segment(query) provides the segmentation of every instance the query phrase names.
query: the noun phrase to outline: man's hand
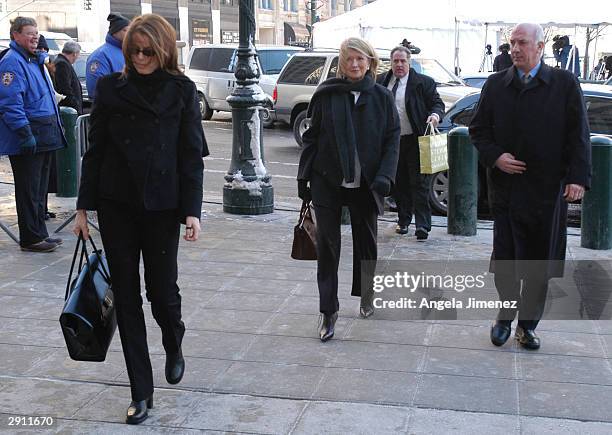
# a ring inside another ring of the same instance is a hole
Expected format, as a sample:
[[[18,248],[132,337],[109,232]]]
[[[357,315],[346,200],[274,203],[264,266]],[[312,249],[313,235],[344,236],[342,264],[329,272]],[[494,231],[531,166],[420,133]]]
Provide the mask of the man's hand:
[[[20,144],[21,150],[21,155],[34,155],[36,152],[36,148],[37,144],[35,139],[34,136],[29,136],[25,141]]]
[[[432,114],[428,117],[426,122],[429,124],[432,124],[432,127],[435,128],[438,126],[440,120],[438,115],[434,113],[435,114]]]
[[[571,202],[583,199],[585,189],[582,185],[574,184],[569,184],[565,186],[564,194],[564,198],[567,202]]]
[[[526,163],[520,160],[516,160],[512,154],[508,153],[503,153],[496,161],[494,165],[495,166],[502,171],[509,174],[522,174],[526,169]]]
[[[184,240],[189,241],[194,241],[198,240],[199,234],[201,230],[200,224],[200,220],[197,218],[189,215],[186,219],[186,224],[185,231]]]
[[[391,186],[390,180],[384,176],[380,175],[375,177],[370,189],[378,193],[382,196],[388,196],[390,192]]]
[[[82,233],[83,239],[88,241],[89,237],[89,232],[88,227],[87,214],[86,210],[80,209],[76,211],[75,223],[73,229],[73,233],[78,236]]]
[[[304,202],[308,203],[312,200],[311,191],[308,185],[308,180],[298,180],[298,195]]]

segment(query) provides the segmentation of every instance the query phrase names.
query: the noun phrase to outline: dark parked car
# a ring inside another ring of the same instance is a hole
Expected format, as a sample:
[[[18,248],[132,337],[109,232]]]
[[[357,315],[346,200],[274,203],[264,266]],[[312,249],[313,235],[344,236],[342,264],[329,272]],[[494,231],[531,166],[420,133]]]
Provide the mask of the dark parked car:
[[[588,118],[592,135],[604,135],[612,138],[612,86],[582,83],[582,88],[587,109]],[[458,126],[466,126],[470,123],[480,97],[480,92],[466,96],[455,103],[446,113],[439,126],[440,132],[447,132]],[[433,209],[440,213],[446,214],[447,208],[447,200],[448,182],[447,171],[436,174],[432,179],[430,191],[430,200]],[[483,169],[479,166],[479,176],[481,188],[479,192],[479,210],[483,210],[487,207],[486,192],[486,180]]]

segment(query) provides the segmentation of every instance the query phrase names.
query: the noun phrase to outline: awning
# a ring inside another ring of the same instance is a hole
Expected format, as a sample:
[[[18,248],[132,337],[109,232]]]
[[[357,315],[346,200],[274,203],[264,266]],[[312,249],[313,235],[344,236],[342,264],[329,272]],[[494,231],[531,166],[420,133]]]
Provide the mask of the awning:
[[[289,22],[284,22],[284,39],[285,45],[300,45],[308,43],[310,39],[310,33],[305,25],[297,23]]]

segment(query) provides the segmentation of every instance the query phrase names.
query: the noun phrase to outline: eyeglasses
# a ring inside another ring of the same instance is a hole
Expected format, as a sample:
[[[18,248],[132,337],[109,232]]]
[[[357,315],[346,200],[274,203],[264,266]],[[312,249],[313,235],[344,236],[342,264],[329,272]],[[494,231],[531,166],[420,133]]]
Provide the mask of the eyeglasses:
[[[152,48],[148,47],[147,48],[141,49],[135,48],[131,48],[130,53],[131,51],[131,55],[136,56],[141,53],[145,56],[148,57],[153,57],[155,54]]]

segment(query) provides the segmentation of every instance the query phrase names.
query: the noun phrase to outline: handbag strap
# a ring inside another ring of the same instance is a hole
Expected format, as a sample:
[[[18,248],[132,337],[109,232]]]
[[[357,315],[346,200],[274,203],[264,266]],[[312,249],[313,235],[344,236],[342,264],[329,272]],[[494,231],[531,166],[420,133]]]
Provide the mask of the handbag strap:
[[[93,248],[93,251],[96,255],[98,259],[98,263],[100,264],[102,274],[107,281],[110,282],[110,273],[107,271],[99,251],[96,246],[94,242],[92,237],[89,238],[89,239]]]
[[[302,227],[305,220],[310,211],[310,202],[303,201],[300,213],[300,217],[298,223],[298,227]]]
[[[72,261],[67,284],[65,294],[65,300],[67,300],[69,295],[70,289],[71,280],[74,269],[75,264],[76,262],[76,258],[78,253],[79,247],[82,241],[82,236],[80,233],[75,247],[75,248]],[[81,256],[80,263],[82,262],[82,254]],[[79,267],[79,271],[81,267],[81,265],[80,264]]]

